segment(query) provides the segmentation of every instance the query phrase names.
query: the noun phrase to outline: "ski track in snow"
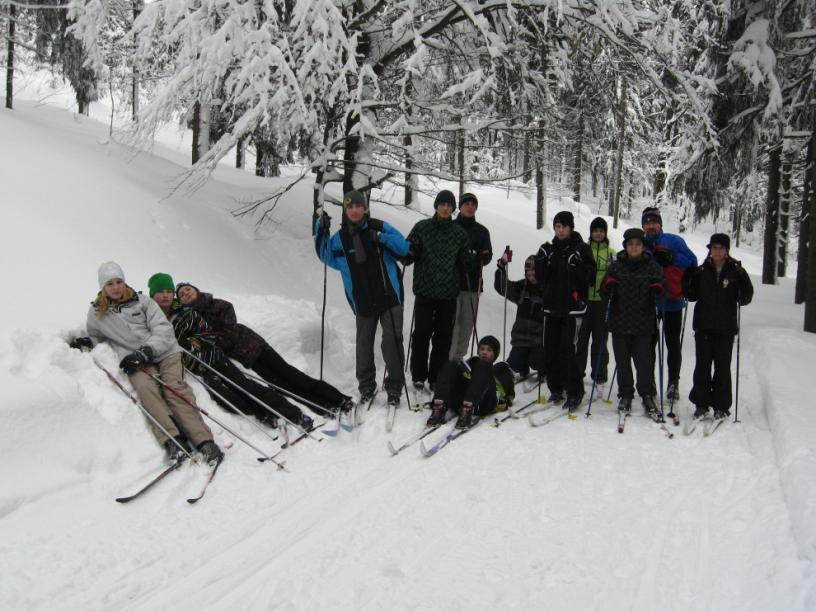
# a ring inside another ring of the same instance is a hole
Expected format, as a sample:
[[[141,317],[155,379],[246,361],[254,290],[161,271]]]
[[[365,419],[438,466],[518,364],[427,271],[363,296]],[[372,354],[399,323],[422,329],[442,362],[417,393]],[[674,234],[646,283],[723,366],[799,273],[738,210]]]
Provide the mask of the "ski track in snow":
[[[301,202],[310,200],[310,186],[300,184],[277,210],[280,226],[256,233],[228,217],[232,194],[266,191],[265,183],[226,169],[195,196],[158,204],[174,171],[157,156],[131,158],[102,140],[105,130],[94,122],[20,104],[16,115],[0,115],[0,131],[10,135],[10,147],[0,145],[1,167],[15,168],[11,201],[21,206],[3,233],[3,271],[11,286],[28,287],[44,267],[57,276],[58,309],[50,289],[33,287],[25,302],[14,303],[0,335],[0,437],[0,467],[5,485],[0,492],[0,610],[314,609],[366,610],[815,610],[812,561],[814,557],[812,420],[805,409],[788,416],[790,406],[806,397],[801,387],[778,393],[780,379],[813,358],[814,342],[791,327],[790,294],[758,287],[757,303],[745,310],[739,423],[726,422],[710,439],[698,432],[668,440],[636,403],[623,435],[617,434],[615,407],[596,400],[591,418],[559,419],[539,429],[512,418],[497,429],[485,422],[431,458],[421,458],[418,443],[392,458],[385,445],[419,430],[428,414],[399,410],[394,431],[386,435],[384,401],[377,402],[364,426],[317,443],[307,439],[283,453],[289,473],[255,461],[256,453],[236,440],[204,500],[191,507],[185,500],[200,489],[208,470],[185,464],[140,499],[121,507],[113,498],[133,492],[162,468],[162,455],[139,412],[82,353],[68,349],[62,338],[83,326],[99,261],[120,259],[130,283],[140,289],[149,275],[161,269],[234,302],[240,320],[250,324],[295,366],[318,373],[322,268],[315,259]],[[36,155],[18,147],[33,141],[66,159],[106,160],[82,176],[101,192],[88,198],[64,196],[58,231],[34,232],[54,209],[47,183],[29,195]],[[354,323],[336,273],[330,271],[324,378],[353,393]],[[525,198],[487,190],[501,205],[484,198],[478,217],[493,230],[496,252],[512,238],[519,262],[550,234],[531,230],[532,204]],[[266,451],[278,447],[248,424],[216,407],[197,383],[191,383],[202,406]],[[500,335],[503,303],[492,290],[490,269],[478,328]],[[694,346],[690,320],[685,339],[679,415],[687,420]],[[407,233],[417,216],[409,211],[385,209],[381,216]],[[12,252],[23,244],[35,247],[36,257],[10,266]],[[93,352],[112,372],[118,369],[112,351],[102,345]],[[410,322],[412,268],[406,270],[405,334]],[[130,189],[140,193],[108,212],[105,202]],[[583,227],[593,216],[587,207],[571,205]],[[707,235],[688,239],[699,256]],[[150,212],[116,217],[137,204]],[[232,437],[213,426],[219,442]]]

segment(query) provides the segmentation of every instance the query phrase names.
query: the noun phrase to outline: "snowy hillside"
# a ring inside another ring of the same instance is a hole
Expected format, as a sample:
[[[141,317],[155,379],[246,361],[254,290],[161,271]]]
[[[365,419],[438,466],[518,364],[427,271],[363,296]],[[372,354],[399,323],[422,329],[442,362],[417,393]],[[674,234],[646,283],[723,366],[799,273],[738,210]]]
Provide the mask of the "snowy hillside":
[[[483,424],[433,458],[423,460],[415,447],[394,458],[387,452],[382,405],[364,427],[317,444],[307,440],[284,453],[288,473],[255,461],[256,454],[236,441],[204,500],[193,507],[184,502],[204,482],[205,468],[188,465],[134,503],[121,507],[113,498],[132,492],[161,468],[163,455],[140,414],[92,363],[90,356],[67,348],[65,338],[80,331],[97,288],[96,268],[105,259],[120,262],[131,286],[145,291],[148,276],[162,270],[234,302],[239,319],[251,324],[292,364],[318,374],[323,268],[315,256],[310,234],[311,185],[302,181],[276,208],[272,223],[256,231],[251,220],[235,220],[230,213],[240,200],[269,192],[278,183],[223,166],[201,191],[167,195],[183,167],[185,155],[164,145],[138,156],[110,141],[106,125],[53,107],[18,102],[16,110],[0,112],[0,163],[3,209],[0,249],[5,306],[0,324],[0,610],[269,610],[816,610],[816,498],[811,385],[816,338],[800,332],[802,315],[788,280],[778,287],[757,286],[755,302],[743,311],[739,423],[727,423],[710,438],[677,435],[670,440],[638,411],[621,437],[612,406],[596,401],[591,418],[561,419],[538,430],[513,420],[496,429]],[[478,219],[490,228],[496,253],[509,243],[515,252],[510,277],[521,277],[524,257],[553,234],[534,230],[534,202],[521,194],[481,189]],[[350,394],[354,392],[354,323],[337,274],[329,271],[325,378]],[[503,300],[492,290],[492,264],[478,322],[479,333],[502,337]],[[193,383],[199,403],[265,450],[275,446],[237,417],[224,413]],[[549,216],[566,206],[576,213],[576,229],[584,235],[596,211],[549,194]],[[421,214],[379,204],[373,212],[406,233]],[[420,427],[427,415],[400,412],[392,439],[402,439]],[[689,323],[681,385],[684,397],[690,387],[695,349]],[[709,234],[701,229],[687,240],[700,258]],[[760,272],[757,254],[734,250],[752,274]],[[114,354],[102,345],[93,354],[114,370]],[[406,335],[410,319],[412,270],[407,270]],[[610,233],[618,245],[625,225]],[[215,429],[220,443],[231,439],[226,432]]]

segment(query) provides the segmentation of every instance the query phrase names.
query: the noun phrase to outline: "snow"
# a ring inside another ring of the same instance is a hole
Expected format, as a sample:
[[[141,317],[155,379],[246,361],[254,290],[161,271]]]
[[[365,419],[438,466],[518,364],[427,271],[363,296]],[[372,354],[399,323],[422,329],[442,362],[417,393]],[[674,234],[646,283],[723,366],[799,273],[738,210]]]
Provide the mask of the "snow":
[[[591,419],[560,420],[537,430],[518,420],[495,428],[481,425],[431,459],[422,459],[415,446],[392,458],[388,452],[381,404],[362,428],[319,443],[305,441],[285,453],[287,472],[255,461],[255,453],[236,440],[204,500],[191,507],[184,500],[199,490],[207,471],[191,464],[174,473],[143,498],[124,507],[112,499],[132,492],[161,469],[162,454],[137,409],[94,367],[90,356],[67,348],[65,338],[82,330],[88,303],[95,296],[97,264],[112,258],[123,266],[129,284],[144,291],[148,276],[162,270],[234,302],[239,319],[251,325],[293,364],[316,374],[319,370],[323,269],[315,257],[310,235],[311,185],[302,181],[276,206],[272,222],[259,229],[230,215],[240,201],[269,192],[281,184],[221,165],[201,191],[168,193],[187,163],[183,140],[167,137],[150,153],[135,154],[109,139],[106,125],[58,108],[18,100],[14,111],[0,111],[0,165],[4,190],[0,272],[7,290],[0,332],[0,539],[0,610],[312,609],[388,610],[816,610],[813,563],[816,556],[814,424],[807,384],[816,338],[801,332],[802,308],[793,304],[790,280],[769,288],[758,283],[755,302],[743,310],[739,423],[726,423],[711,437],[665,437],[653,422],[633,414],[622,437],[611,406],[596,400]],[[508,243],[515,251],[510,277],[521,277],[523,259],[552,233],[535,230],[534,200],[519,193],[480,188],[478,219],[491,229],[496,256]],[[353,394],[354,323],[337,274],[328,271],[325,378]],[[478,320],[479,332],[503,337],[503,302],[492,289],[492,264]],[[200,405],[263,449],[272,450],[269,440],[238,417],[224,413],[193,383]],[[595,209],[548,192],[548,222],[563,207],[576,213],[576,229],[585,236]],[[422,214],[377,204],[373,213],[406,233]],[[392,437],[397,441],[417,430],[426,416],[401,410]],[[689,391],[695,347],[687,330],[681,391]],[[755,276],[762,265],[756,251],[735,249],[735,254]],[[699,258],[704,255],[709,232],[698,229],[686,239]],[[117,364],[112,351],[101,345],[93,354],[114,372]],[[412,269],[407,270],[406,335],[410,321]],[[432,212],[431,199],[419,198],[420,213]],[[609,232],[616,246],[628,224]],[[232,437],[215,427],[220,443]]]

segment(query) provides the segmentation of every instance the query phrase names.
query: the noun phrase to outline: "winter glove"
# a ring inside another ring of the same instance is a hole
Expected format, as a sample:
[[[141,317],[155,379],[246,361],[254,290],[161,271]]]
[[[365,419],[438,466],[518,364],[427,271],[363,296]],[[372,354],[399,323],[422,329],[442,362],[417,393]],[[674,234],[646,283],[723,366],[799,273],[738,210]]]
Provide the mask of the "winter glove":
[[[607,276],[606,280],[603,287],[604,291],[610,300],[614,300],[618,288],[620,284],[620,282],[618,278],[614,276]]]
[[[72,339],[69,343],[69,347],[73,349],[84,350],[93,350],[93,340],[89,337],[77,337]]]
[[[573,252],[568,256],[567,260],[567,264],[568,268],[573,269],[577,268],[582,262],[582,258],[579,252]]]
[[[674,255],[672,251],[668,249],[665,245],[659,244],[654,247],[653,251],[654,259],[662,266],[667,266],[671,264],[673,260]]]
[[[323,210],[320,217],[320,226],[322,230],[326,232],[330,229],[331,221],[331,217]]]
[[[479,259],[482,266],[486,265],[488,264],[490,260],[492,255],[491,251],[487,250],[483,250],[479,255]]]
[[[513,252],[508,246],[505,250],[501,257],[497,262],[497,265],[501,268],[506,268],[507,264],[512,261],[512,256]]]
[[[148,346],[143,346],[138,350],[131,353],[124,357],[118,366],[129,376],[132,375],[144,366],[150,363],[154,356],[152,348]]]

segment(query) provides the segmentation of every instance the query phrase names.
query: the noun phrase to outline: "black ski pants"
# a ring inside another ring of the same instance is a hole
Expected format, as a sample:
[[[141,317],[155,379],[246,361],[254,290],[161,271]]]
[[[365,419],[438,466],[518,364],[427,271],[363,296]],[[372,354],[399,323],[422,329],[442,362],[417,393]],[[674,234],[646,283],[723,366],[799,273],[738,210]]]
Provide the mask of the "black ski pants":
[[[695,332],[695,343],[696,360],[693,378],[693,386],[689,396],[690,401],[696,406],[707,408],[711,407],[716,411],[728,411],[732,404],[732,393],[731,364],[734,335],[703,332]]]
[[[284,389],[328,410],[336,409],[346,398],[339,390],[326,382],[311,377],[289,364],[273,349],[267,345],[252,367],[255,372],[268,382]]]
[[[607,347],[607,332],[605,319],[608,300],[601,301],[589,301],[582,323],[579,329],[576,353],[576,362],[580,370],[580,375],[583,380],[586,372],[588,353],[591,338],[591,348],[589,352],[591,375],[592,380],[606,381],[608,377],[608,367],[609,355]],[[594,371],[598,366],[598,372]]]
[[[660,313],[665,336],[665,356],[667,368],[667,377],[663,377],[666,384],[673,382],[679,381],[682,360],[681,349],[681,339],[683,310],[678,311],[669,311]],[[660,326],[659,324],[652,338],[652,361],[660,367],[663,364],[657,364],[656,354],[657,344],[660,340]]]
[[[529,375],[530,369],[536,370],[539,376],[545,375],[545,363],[543,346],[527,347],[512,346],[510,353],[507,359],[507,363],[513,371],[523,376]]]
[[[302,413],[300,409],[291,403],[283,396],[269,387],[247,377],[232,361],[225,357],[214,362],[211,367],[219,373],[217,374],[203,367],[202,379],[211,388],[209,392],[215,402],[227,410],[232,411],[230,404],[245,414],[253,415],[262,420],[268,420],[274,414],[251,397],[255,398],[289,420],[297,423]],[[231,380],[239,389],[223,379]]]
[[[410,365],[412,380],[416,382],[423,382],[427,379],[431,385],[435,384],[441,367],[448,359],[451,343],[457,303],[456,299],[444,300],[434,300],[417,295],[415,298],[414,329],[411,342],[411,356]]]
[[[612,343],[617,369],[618,397],[632,399],[636,388],[638,393],[641,397],[652,396],[656,394],[654,378],[654,365],[650,347],[653,339],[648,335],[640,335],[613,333],[612,338]],[[634,362],[637,379],[636,387],[633,377],[632,368],[632,362]]]
[[[566,391],[568,398],[583,398],[583,384],[576,360],[575,347],[576,317],[548,315],[545,320],[544,333],[544,347],[547,382],[550,393],[562,393]]]
[[[462,403],[466,401],[473,405],[474,413],[481,416],[495,412],[497,400],[492,364],[480,360],[475,362],[470,369],[470,377],[467,376],[468,366],[465,362],[452,360],[446,362],[440,369],[434,390],[434,400],[442,400],[448,409],[460,415]]]

